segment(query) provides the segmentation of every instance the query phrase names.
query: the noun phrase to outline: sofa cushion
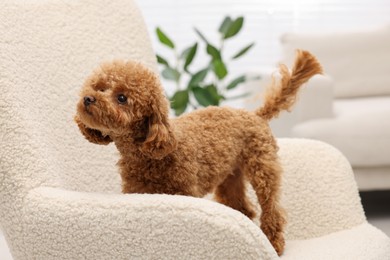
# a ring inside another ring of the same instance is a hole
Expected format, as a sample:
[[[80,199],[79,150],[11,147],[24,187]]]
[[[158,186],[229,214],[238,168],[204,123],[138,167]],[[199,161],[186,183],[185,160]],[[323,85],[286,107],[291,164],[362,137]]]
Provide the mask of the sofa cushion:
[[[334,94],[336,98],[342,98],[385,95],[390,95],[390,25],[377,30],[343,33],[291,33],[285,34],[282,38],[283,51],[286,62],[292,62],[294,55],[294,50],[298,48],[307,49],[317,56],[324,68],[325,73],[330,75],[335,81],[335,85]]]
[[[327,142],[338,148],[349,160],[354,167],[386,166],[390,166],[390,96],[385,97],[378,97],[354,99],[340,99],[334,102],[334,106],[335,118],[318,119],[305,122],[294,127],[292,131],[293,136],[317,139]]]

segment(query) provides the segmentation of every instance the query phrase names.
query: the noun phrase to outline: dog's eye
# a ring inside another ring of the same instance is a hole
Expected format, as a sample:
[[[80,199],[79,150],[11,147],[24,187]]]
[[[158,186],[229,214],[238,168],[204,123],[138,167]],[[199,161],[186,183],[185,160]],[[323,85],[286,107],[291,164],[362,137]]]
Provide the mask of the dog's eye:
[[[122,94],[119,94],[117,97],[118,102],[121,104],[125,104],[127,100],[127,97]]]

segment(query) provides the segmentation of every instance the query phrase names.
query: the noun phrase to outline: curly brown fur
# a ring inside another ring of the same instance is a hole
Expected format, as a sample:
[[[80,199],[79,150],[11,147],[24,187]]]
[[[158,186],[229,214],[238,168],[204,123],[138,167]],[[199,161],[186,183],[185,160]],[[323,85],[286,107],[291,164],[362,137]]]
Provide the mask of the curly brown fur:
[[[283,229],[286,221],[282,209],[279,205],[279,194],[282,170],[278,161],[277,152],[278,148],[267,121],[281,110],[289,108],[295,99],[297,88],[312,75],[318,72],[318,65],[312,56],[305,52],[299,52],[292,74],[288,74],[287,69],[280,67],[283,78],[278,90],[268,97],[265,106],[256,113],[228,108],[212,107],[195,111],[174,119],[168,119],[169,103],[165,97],[158,77],[139,63],[118,61],[104,64],[87,79],[81,93],[82,98],[77,107],[76,121],[81,131],[89,141],[99,144],[107,144],[113,140],[122,157],[118,163],[122,179],[122,189],[124,193],[159,193],[187,195],[201,197],[211,192],[215,192],[216,200],[241,212],[251,218],[255,216],[253,208],[246,195],[244,181],[248,180],[253,187],[262,208],[261,227],[279,255],[283,252],[284,246]]]

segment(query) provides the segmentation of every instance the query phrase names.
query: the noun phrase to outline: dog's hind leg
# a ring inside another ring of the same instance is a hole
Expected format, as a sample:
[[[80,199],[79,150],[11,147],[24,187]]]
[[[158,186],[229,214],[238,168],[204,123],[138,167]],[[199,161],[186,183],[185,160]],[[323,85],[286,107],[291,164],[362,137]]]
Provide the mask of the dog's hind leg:
[[[256,215],[252,205],[246,196],[246,192],[243,175],[241,171],[237,169],[224,180],[217,188],[215,192],[215,197],[217,201],[223,204],[239,211],[246,215],[248,218],[253,219]]]
[[[286,222],[283,209],[279,205],[279,194],[282,170],[278,162],[276,151],[276,145],[261,145],[254,143],[250,150],[251,152],[247,154],[246,162],[243,168],[243,172],[249,180],[255,191],[262,210],[260,218],[261,228],[264,233],[268,238],[279,255],[283,252],[285,242],[283,234],[284,226]]]

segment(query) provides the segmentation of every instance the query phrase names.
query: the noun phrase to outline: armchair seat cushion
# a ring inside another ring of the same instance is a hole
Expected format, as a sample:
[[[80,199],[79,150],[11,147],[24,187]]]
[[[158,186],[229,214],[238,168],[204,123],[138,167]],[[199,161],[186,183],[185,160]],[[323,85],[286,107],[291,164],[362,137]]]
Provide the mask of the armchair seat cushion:
[[[311,138],[324,141],[331,144],[341,150],[354,167],[386,166],[390,166],[390,130],[390,95],[383,97],[377,97],[353,99],[339,99],[334,101],[334,109],[335,117],[312,120],[296,125],[292,131],[294,136],[298,137]]]
[[[390,241],[384,233],[366,222],[347,230],[344,230],[320,237],[302,240],[295,240],[287,241],[285,254],[280,259],[287,260],[293,259],[306,260],[310,260],[314,259],[318,260],[339,259],[381,259],[385,255],[390,255]],[[312,250],[307,250],[309,248]]]

